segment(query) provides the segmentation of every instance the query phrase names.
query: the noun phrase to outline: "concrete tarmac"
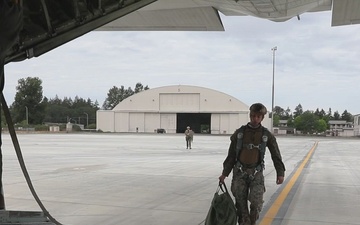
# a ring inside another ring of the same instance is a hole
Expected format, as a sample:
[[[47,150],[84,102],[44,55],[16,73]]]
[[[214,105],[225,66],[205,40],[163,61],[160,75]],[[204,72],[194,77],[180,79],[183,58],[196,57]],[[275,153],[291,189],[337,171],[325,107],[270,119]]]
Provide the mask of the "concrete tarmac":
[[[36,191],[49,213],[63,225],[138,225],[142,224],[153,225],[198,225],[203,224],[218,183],[218,178],[222,170],[222,163],[227,154],[229,143],[229,136],[195,134],[192,150],[186,148],[185,138],[183,134],[111,134],[107,133],[91,134],[57,134],[19,134],[18,137],[26,165]],[[266,156],[265,181],[266,185],[265,204],[258,224],[289,225],[307,225],[360,224],[360,153],[360,138],[290,137],[277,136],[279,145],[287,171],[284,184],[280,185],[275,184],[276,175],[268,150]],[[30,192],[20,168],[9,134],[3,133],[3,184],[6,210],[41,211]],[[231,174],[225,181],[229,190],[231,185]]]

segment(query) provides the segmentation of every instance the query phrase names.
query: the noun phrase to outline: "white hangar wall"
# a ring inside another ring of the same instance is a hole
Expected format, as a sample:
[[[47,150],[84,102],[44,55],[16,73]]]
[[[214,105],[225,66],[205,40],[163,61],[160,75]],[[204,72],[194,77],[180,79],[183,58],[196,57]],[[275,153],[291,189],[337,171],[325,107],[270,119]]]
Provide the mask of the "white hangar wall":
[[[227,94],[210,89],[201,87],[184,85],[176,85],[172,86],[168,86],[151,89],[133,95],[125,99],[112,110],[97,110],[97,128],[105,132],[138,132],[155,133],[157,128],[161,128],[165,129],[167,133],[176,133],[179,129],[178,115],[183,113],[193,115],[202,114],[206,114],[210,115],[210,130],[212,134],[221,134],[232,133],[243,124],[249,122],[249,106]]]

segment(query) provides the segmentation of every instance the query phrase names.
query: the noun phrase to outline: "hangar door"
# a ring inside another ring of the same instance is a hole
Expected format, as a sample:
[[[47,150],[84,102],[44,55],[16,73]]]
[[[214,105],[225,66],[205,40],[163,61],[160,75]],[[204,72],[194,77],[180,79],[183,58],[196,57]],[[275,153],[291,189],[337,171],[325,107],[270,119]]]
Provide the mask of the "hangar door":
[[[176,133],[184,133],[186,129],[187,126],[190,126],[192,130],[196,133],[210,133],[211,123],[211,113],[177,113],[177,126]]]

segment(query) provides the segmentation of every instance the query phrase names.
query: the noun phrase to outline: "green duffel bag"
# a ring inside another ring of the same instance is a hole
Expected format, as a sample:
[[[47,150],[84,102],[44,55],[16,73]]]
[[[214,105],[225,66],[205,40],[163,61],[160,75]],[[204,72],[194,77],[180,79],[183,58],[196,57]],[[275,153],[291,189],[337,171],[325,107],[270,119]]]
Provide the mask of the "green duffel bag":
[[[237,218],[236,209],[233,200],[228,191],[225,184],[219,183],[219,185],[214,196],[209,210],[207,216],[205,220],[205,225],[236,225],[237,223]],[[221,187],[224,186],[225,190],[225,192],[223,188]],[[219,193],[221,189],[222,193]]]

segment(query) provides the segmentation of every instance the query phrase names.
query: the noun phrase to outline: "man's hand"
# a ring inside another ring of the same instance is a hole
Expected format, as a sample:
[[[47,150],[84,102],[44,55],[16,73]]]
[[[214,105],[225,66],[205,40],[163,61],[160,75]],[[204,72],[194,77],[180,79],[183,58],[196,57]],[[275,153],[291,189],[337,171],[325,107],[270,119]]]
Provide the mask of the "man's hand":
[[[276,184],[282,184],[284,180],[284,176],[277,176]]]
[[[219,178],[219,182],[223,184],[226,177],[225,175],[221,175]]]

